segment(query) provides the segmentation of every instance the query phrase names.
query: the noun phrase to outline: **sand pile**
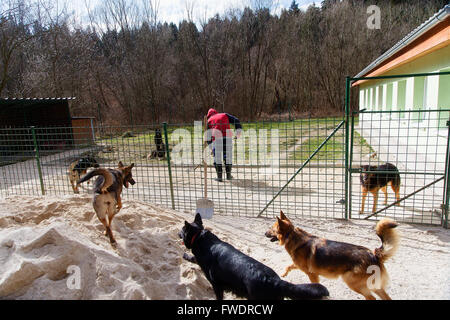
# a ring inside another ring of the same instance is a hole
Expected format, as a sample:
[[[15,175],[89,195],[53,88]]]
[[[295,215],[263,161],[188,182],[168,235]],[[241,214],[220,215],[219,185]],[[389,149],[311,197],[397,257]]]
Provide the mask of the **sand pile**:
[[[0,298],[13,299],[209,299],[214,297],[213,291],[198,267],[182,260],[183,248],[180,244],[177,234],[185,218],[190,220],[190,215],[186,216],[182,214],[141,203],[127,203],[113,222],[113,231],[118,242],[117,249],[113,249],[104,233],[104,228],[96,217],[91,204],[91,196],[85,195],[59,198],[19,197],[11,197],[0,201],[0,271]],[[79,290],[75,277],[80,274]]]
[[[186,250],[177,235],[185,220],[192,221],[193,215],[170,210],[142,202],[125,200],[124,206],[113,222],[113,232],[118,243],[117,249],[113,249],[104,233],[104,228],[97,218],[91,204],[91,196],[85,194],[62,197],[50,197],[12,196],[0,200],[0,299],[215,299],[213,290],[198,266],[183,260],[182,255]],[[397,228],[402,236],[398,252],[385,264],[391,280],[387,292],[394,299],[450,299],[450,288],[448,265],[450,258],[450,230],[437,227],[402,224]],[[281,275],[292,260],[283,248],[265,238],[264,233],[275,220],[215,215],[212,220],[205,220],[204,224],[218,236],[252,257],[272,268]],[[335,240],[361,245],[371,249],[378,248],[382,244],[374,231],[375,221],[356,220],[346,221],[291,217],[294,224],[313,234]],[[342,280],[327,279],[322,277],[321,281],[329,290],[331,299],[363,299],[363,297],[349,289]],[[302,272],[294,269],[285,280],[295,283],[309,283],[309,278]],[[69,286],[76,275],[73,268],[80,273],[80,289]],[[235,299],[234,295],[226,292],[225,299]],[[287,215],[293,209],[286,208]]]

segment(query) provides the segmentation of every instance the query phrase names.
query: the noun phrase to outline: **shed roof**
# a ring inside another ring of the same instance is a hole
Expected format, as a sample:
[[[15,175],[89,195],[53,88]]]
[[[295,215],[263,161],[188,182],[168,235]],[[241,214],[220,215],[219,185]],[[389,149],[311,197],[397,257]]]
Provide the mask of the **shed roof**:
[[[54,103],[56,101],[69,100],[73,100],[77,98],[75,97],[54,97],[40,98],[37,97],[33,98],[0,98],[0,106],[5,106],[5,105],[9,106],[14,105],[21,105],[25,106],[35,104],[33,103],[45,104],[46,102],[50,103]]]

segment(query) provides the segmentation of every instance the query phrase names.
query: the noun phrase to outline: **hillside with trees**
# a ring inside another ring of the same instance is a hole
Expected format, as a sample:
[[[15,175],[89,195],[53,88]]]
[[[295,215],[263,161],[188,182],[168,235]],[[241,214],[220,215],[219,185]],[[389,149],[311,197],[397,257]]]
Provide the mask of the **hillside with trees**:
[[[269,6],[257,5],[240,10],[231,9],[225,14],[198,22],[191,18],[195,12],[187,6],[188,18],[178,24],[160,22],[154,1],[103,0],[100,6],[89,12],[90,24],[81,26],[66,9],[52,7],[52,1],[32,3],[25,0],[8,0],[0,6],[0,97],[77,97],[71,106],[73,116],[94,116],[103,124],[117,125],[158,123],[163,121],[184,123],[200,119],[210,107],[237,115],[242,119],[252,121],[290,111],[298,117],[338,115],[342,113],[346,76],[353,76],[445,5],[447,1],[399,0],[395,1],[327,0],[303,12],[294,0],[289,8],[274,15]],[[366,23],[368,18],[367,7],[375,3],[381,8],[381,29],[368,29]]]

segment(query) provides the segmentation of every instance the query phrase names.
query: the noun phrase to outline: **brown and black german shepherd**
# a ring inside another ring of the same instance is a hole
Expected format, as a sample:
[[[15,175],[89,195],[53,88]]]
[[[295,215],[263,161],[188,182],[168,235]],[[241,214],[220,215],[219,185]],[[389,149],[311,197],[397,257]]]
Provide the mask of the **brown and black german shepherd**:
[[[92,157],[83,157],[71,163],[69,167],[68,174],[69,180],[73,189],[74,193],[79,193],[78,185],[76,183],[81,177],[83,175],[87,173],[87,169],[91,167],[98,168],[99,166],[98,162]]]
[[[390,279],[383,263],[393,256],[398,247],[400,238],[395,228],[398,224],[391,219],[384,218],[378,222],[375,229],[382,242],[382,246],[373,250],[360,246],[342,242],[332,241],[312,235],[293,225],[289,219],[281,212],[274,225],[264,234],[273,241],[279,241],[279,245],[283,245],[293,260],[293,264],[287,267],[283,276],[284,278],[292,269],[299,269],[306,273],[312,283],[319,283],[319,276],[335,279],[341,276],[349,288],[371,300],[375,299],[372,292],[383,299],[391,300],[385,289]]]
[[[124,185],[127,189],[130,184],[134,186],[135,182],[132,176],[132,169],[134,166],[134,162],[129,166],[125,166],[119,161],[117,169],[111,169],[99,168],[92,171],[87,174],[78,181],[77,185],[86,181],[95,176],[99,176],[94,183],[94,191],[93,206],[98,218],[106,228],[106,233],[109,237],[111,244],[115,244],[116,243],[111,230],[111,224],[112,220],[122,207],[121,194]]]
[[[384,204],[386,205],[388,197],[387,192],[387,186],[389,182],[394,192],[398,202],[400,199],[399,193],[400,187],[400,177],[399,172],[396,166],[390,163],[387,163],[379,166],[371,166],[367,165],[361,166],[362,171],[360,175],[360,181],[362,189],[362,203],[361,207],[360,214],[364,213],[365,200],[369,191],[371,192],[374,198],[373,202],[372,213],[376,212],[377,205],[378,199],[378,193],[380,189],[384,192],[385,196]]]

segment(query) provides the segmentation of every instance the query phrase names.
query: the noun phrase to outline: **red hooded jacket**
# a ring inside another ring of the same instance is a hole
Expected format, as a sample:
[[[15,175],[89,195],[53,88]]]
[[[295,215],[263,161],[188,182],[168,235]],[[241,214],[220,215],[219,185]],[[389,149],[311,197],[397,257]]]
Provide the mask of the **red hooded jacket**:
[[[220,131],[223,137],[232,137],[232,132],[230,127],[230,123],[234,124],[236,130],[238,129],[242,129],[239,119],[227,113],[219,113],[214,109],[212,108],[208,110],[207,117],[207,123],[208,129],[214,129],[209,131],[208,138],[208,144],[215,140],[215,136],[218,135],[214,133],[215,129]]]

